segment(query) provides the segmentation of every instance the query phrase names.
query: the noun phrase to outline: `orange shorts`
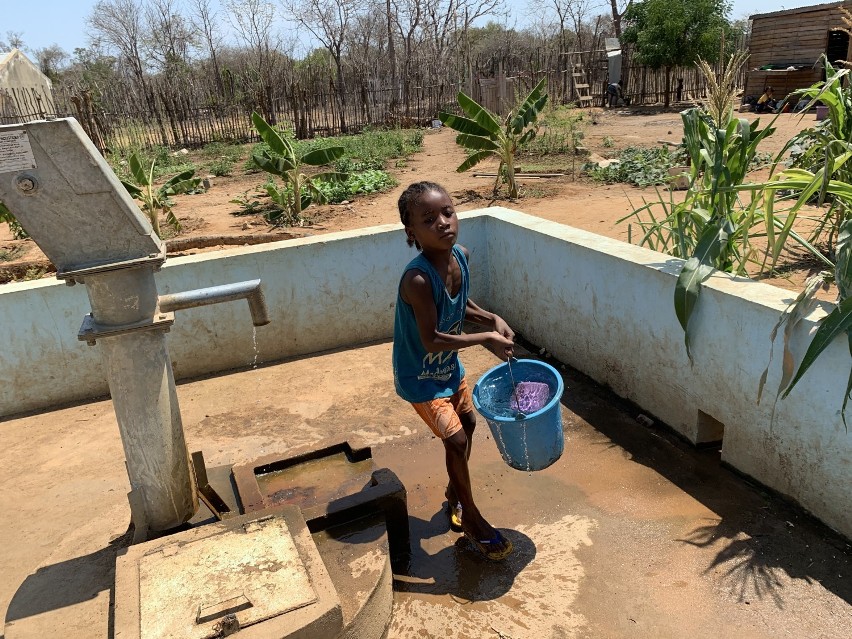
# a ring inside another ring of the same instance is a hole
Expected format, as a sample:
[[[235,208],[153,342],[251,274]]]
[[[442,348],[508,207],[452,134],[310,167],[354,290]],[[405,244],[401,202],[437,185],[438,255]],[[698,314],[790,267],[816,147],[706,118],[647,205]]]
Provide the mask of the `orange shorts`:
[[[415,410],[429,427],[436,436],[443,440],[450,437],[463,428],[459,416],[473,411],[472,395],[465,378],[463,378],[456,393],[449,397],[440,398],[420,403],[411,403]]]

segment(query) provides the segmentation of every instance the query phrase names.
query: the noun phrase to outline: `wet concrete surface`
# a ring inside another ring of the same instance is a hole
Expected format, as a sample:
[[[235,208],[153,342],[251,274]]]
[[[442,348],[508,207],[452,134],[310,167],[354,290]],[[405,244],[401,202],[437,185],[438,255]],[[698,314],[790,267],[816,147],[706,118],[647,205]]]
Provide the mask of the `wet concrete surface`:
[[[372,447],[375,466],[391,468],[407,487],[413,552],[409,572],[395,576],[395,611],[388,638],[438,637],[522,639],[628,637],[816,637],[846,639],[852,635],[852,546],[795,507],[754,485],[720,464],[718,450],[694,450],[662,426],[638,424],[638,410],[568,369],[562,412],[566,442],[563,457],[548,469],[528,474],[503,464],[484,419],[480,418],[471,463],[476,499],[484,515],[513,541],[516,551],[505,563],[489,563],[449,527],[443,495],[446,482],[443,448],[409,406],[394,396],[388,342],[304,358],[182,384],[178,391],[190,450],[203,450],[208,466],[231,464],[335,438],[355,437]],[[127,481],[118,431],[109,401],[97,401],[0,422],[0,449],[4,450],[0,495],[6,511],[0,523],[0,612],[10,620],[41,617],[53,637],[111,637],[110,610],[115,553],[128,542]],[[482,348],[461,354],[472,381],[499,361]]]

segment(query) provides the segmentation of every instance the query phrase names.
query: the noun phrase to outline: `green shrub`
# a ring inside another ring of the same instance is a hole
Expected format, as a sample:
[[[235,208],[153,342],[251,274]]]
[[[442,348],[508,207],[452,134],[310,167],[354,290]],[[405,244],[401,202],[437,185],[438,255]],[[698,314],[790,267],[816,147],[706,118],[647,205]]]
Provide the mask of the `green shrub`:
[[[219,177],[231,175],[234,164],[232,160],[226,157],[222,157],[215,160],[208,165],[208,170],[213,176]]]
[[[8,208],[0,200],[0,222],[4,222],[7,223],[9,230],[15,240],[30,238],[28,234],[23,228]]]
[[[528,154],[541,156],[545,155],[574,154],[581,145],[584,138],[585,117],[583,112],[566,106],[559,106],[547,111],[545,116],[540,121],[541,126],[536,137],[528,143],[524,151]]]
[[[224,142],[213,142],[204,146],[201,153],[205,158],[216,159],[224,158],[229,160],[233,163],[239,160],[243,153],[241,145],[222,143]]]

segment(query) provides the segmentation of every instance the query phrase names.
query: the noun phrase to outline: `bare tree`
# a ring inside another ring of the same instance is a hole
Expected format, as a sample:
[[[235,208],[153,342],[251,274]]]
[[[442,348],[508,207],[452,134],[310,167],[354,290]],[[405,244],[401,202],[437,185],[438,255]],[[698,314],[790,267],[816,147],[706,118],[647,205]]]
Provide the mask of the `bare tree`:
[[[571,21],[575,35],[576,43],[576,49],[581,51],[592,47],[586,40],[584,29],[588,20],[591,16],[593,12],[599,9],[595,0],[562,0],[565,12]],[[557,3],[560,0],[552,0]]]
[[[387,42],[386,37],[386,21],[385,8],[376,4],[364,11],[355,15],[352,26],[349,30],[345,47],[348,72],[354,68],[353,80],[358,84],[358,99],[363,113],[367,121],[375,121],[369,94],[369,88],[381,88],[383,71],[385,67]]]
[[[566,24],[569,14],[567,5],[573,0],[551,0],[551,5],[555,13],[558,24],[558,61],[560,72],[562,100],[563,103],[568,100],[569,72],[573,70],[569,64],[567,41]]]
[[[216,80],[216,84],[220,94],[224,94],[224,89],[217,51],[222,46],[222,38],[217,21],[218,15],[214,9],[210,0],[191,0],[190,5],[194,13],[193,18],[194,25],[200,41],[206,49]]]
[[[431,49],[431,53],[439,67],[448,64],[452,45],[459,45],[464,52],[469,50],[468,32],[476,20],[483,17],[501,15],[505,8],[503,0],[425,0],[425,26],[427,33],[427,42]],[[465,68],[470,67],[470,60],[466,59]]]
[[[195,39],[192,26],[184,16],[180,13],[175,0],[148,0],[145,10],[145,20],[146,32],[143,41],[150,60],[155,68],[168,74],[173,73],[180,69],[184,70],[189,66],[190,50],[195,44]]]
[[[422,0],[388,0],[393,8],[396,30],[403,42],[403,59],[402,88],[403,94],[402,98],[407,112],[410,104],[410,88],[412,80],[412,68],[414,60],[415,37],[422,24],[425,6]],[[396,91],[391,106],[395,106]],[[393,88],[397,89],[397,84],[393,83]]]
[[[267,122],[274,125],[277,121],[273,101],[273,79],[276,62],[279,58],[277,52],[282,39],[275,26],[277,15],[276,6],[266,0],[230,0],[227,6],[229,19],[238,36],[248,48],[252,61],[253,70],[256,78],[255,99],[256,105]]]
[[[143,12],[141,4],[135,0],[98,0],[87,20],[91,30],[90,37],[99,44],[105,44],[117,53],[122,66],[129,68],[133,79],[157,123],[163,145],[168,146],[168,138],[160,110],[153,91],[146,79],[145,73],[146,67],[142,54]]]
[[[616,37],[620,39],[622,34],[621,21],[625,13],[632,3],[632,0],[610,0],[613,27]]]
[[[20,49],[25,49],[25,43],[23,39],[23,32],[8,30],[6,33],[6,41],[0,40],[0,51],[8,51],[15,48]]]
[[[69,57],[66,51],[61,48],[57,43],[52,45],[35,51],[35,56],[40,68],[41,72],[53,81],[58,79],[63,68]]]
[[[143,16],[141,4],[135,0],[99,0],[94,6],[87,20],[93,39],[105,44],[118,53],[122,63],[130,69],[133,76],[140,85],[144,85],[144,64],[141,51],[142,45]]]
[[[391,95],[390,110],[392,114],[396,110],[398,95],[398,86],[397,67],[396,52],[394,40],[393,23],[391,10],[392,4],[391,0],[385,0],[387,40],[388,50],[388,59],[391,75]]]
[[[346,96],[346,79],[343,66],[343,55],[347,32],[358,14],[363,11],[361,0],[284,0],[286,9],[293,18],[313,35],[332,56],[336,69],[336,93],[338,104],[339,123],[342,133],[348,130],[344,111]]]

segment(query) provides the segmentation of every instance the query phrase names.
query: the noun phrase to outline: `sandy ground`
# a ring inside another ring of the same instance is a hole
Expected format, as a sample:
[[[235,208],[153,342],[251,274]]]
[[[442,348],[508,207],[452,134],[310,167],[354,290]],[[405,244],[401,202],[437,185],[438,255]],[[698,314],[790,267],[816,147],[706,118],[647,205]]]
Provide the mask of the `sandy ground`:
[[[407,487],[413,557],[409,573],[396,576],[390,639],[455,637],[460,639],[747,638],[811,637],[845,639],[852,622],[852,550],[846,542],[788,505],[756,488],[720,465],[718,450],[696,451],[662,429],[638,425],[636,409],[566,368],[562,415],[566,444],[563,457],[547,470],[527,474],[504,465],[482,417],[475,436],[472,467],[476,498],[484,514],[512,540],[518,551],[503,565],[483,561],[449,526],[443,509],[445,478],[442,447],[404,402],[393,395],[389,343],[382,342],[180,384],[178,390],[189,450],[202,450],[210,467],[288,451],[331,438],[356,436],[372,447],[375,464],[392,469]],[[127,544],[128,486],[118,431],[109,401],[97,401],[6,421],[0,429],[4,463],[0,473],[0,496],[6,513],[0,521],[0,611],[15,627],[5,638],[54,636],[72,639],[111,637],[115,553]],[[477,380],[497,359],[478,347],[463,354],[469,377]]]
[[[602,185],[579,175],[580,159],[572,167],[570,158],[563,157],[564,166],[554,165],[553,172],[565,171],[565,177],[523,181],[520,200],[494,199],[492,195],[493,179],[473,177],[474,170],[459,175],[454,170],[465,158],[450,129],[426,131],[423,151],[409,159],[404,168],[390,168],[400,185],[387,193],[358,198],[349,203],[308,209],[313,221],[308,226],[286,230],[298,235],[315,234],[399,222],[396,201],[404,188],[413,181],[425,179],[440,183],[451,193],[460,210],[500,205],[624,241],[628,240],[628,223],[615,223],[645,202],[658,198],[654,188],[641,189],[622,184]],[[206,193],[176,197],[174,211],[185,228],[178,237],[229,237],[235,244],[247,236],[275,240],[275,231],[257,216],[234,216],[240,207],[230,201],[255,192],[265,179],[259,174],[243,175],[240,169],[234,177],[211,178],[211,188]],[[615,157],[620,149],[632,145],[651,146],[663,141],[680,143],[682,128],[679,113],[654,110],[628,112],[595,109],[587,120],[584,142],[594,158]],[[777,131],[764,142],[761,150],[772,153],[779,151],[790,137],[802,128],[813,125],[813,117],[784,114],[776,121]],[[31,241],[14,242],[4,224],[0,226],[0,249],[18,248],[21,252],[12,260],[0,262],[0,266],[43,259],[43,255]],[[793,276],[792,282],[776,278],[769,281],[782,287],[797,288],[808,272]],[[497,167],[483,164],[476,168],[484,173]],[[758,171],[752,177],[759,181],[767,173]],[[614,147],[603,146],[605,138],[613,139]],[[186,250],[183,254],[216,249],[212,248]],[[521,159],[520,166],[538,159]],[[741,114],[752,121],[754,114]]]

